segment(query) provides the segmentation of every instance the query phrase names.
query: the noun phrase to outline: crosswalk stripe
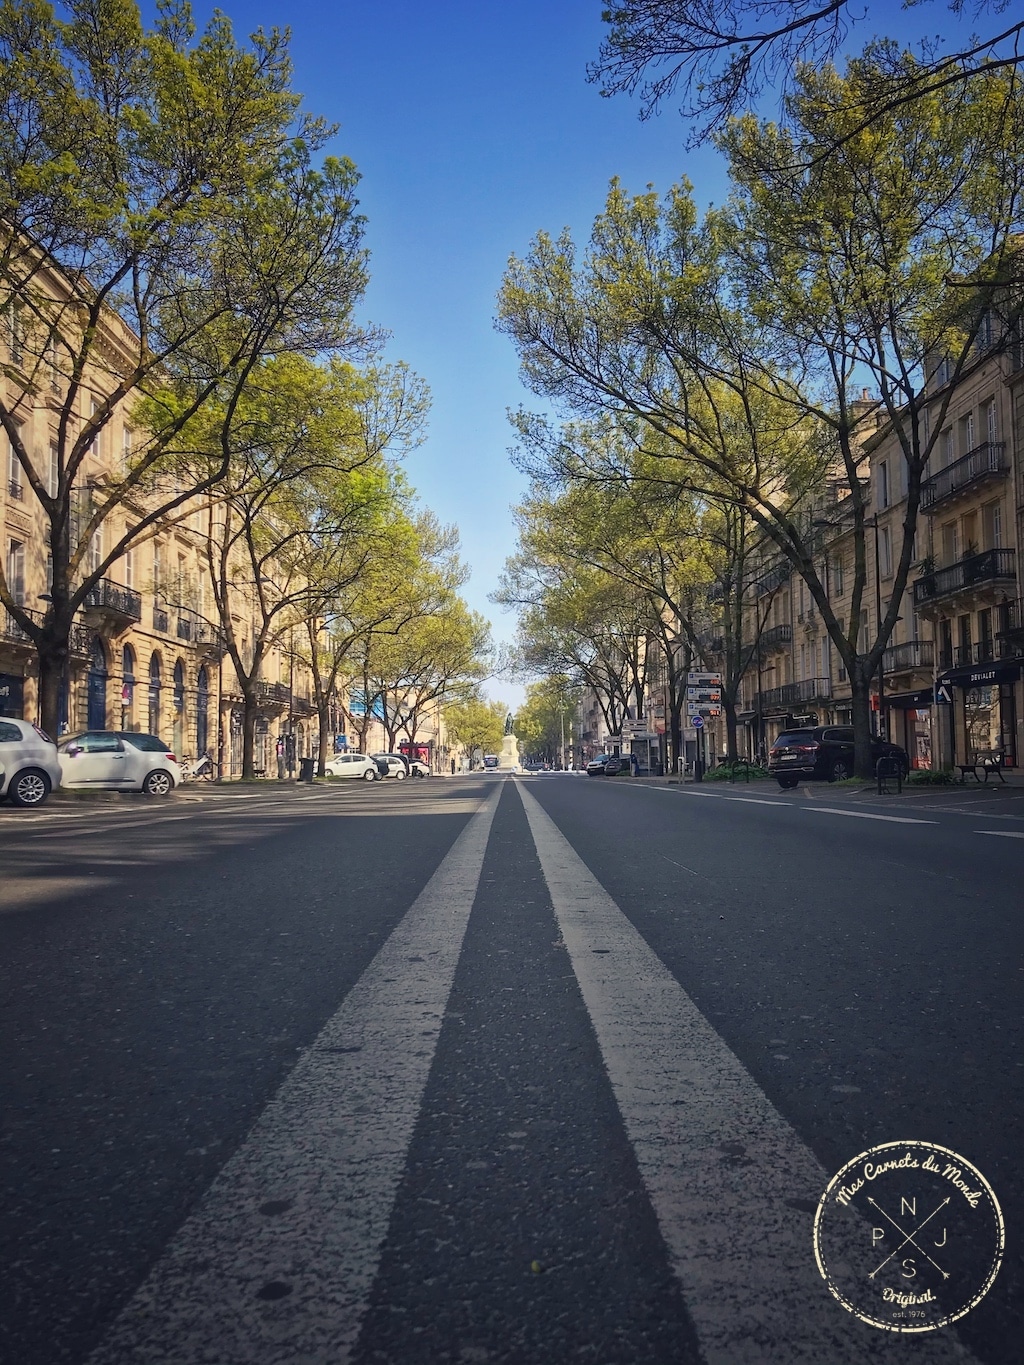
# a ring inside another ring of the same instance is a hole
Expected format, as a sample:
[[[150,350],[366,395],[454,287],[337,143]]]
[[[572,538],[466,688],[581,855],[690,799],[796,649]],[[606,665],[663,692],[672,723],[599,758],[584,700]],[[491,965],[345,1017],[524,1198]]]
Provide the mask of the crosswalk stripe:
[[[469,822],[425,888],[276,1095],[91,1358],[90,1365],[193,1365],[202,1360],[224,1365],[344,1365],[357,1339],[429,1072],[476,891],[500,790],[497,786]]]
[[[939,1365],[974,1359],[950,1332],[911,1339],[884,1334],[847,1313],[831,1298],[814,1262],[810,1213],[827,1186],[829,1176],[571,847],[531,793],[518,785],[561,932],[592,1023],[619,1108],[708,1365],[762,1365],[767,1359],[793,1365],[860,1365],[876,1361]]]

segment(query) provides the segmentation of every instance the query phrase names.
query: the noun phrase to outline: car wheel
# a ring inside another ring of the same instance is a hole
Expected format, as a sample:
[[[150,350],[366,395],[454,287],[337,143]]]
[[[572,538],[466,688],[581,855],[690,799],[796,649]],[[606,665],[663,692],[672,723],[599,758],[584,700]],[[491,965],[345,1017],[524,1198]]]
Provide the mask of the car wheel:
[[[798,786],[799,782],[799,777],[790,775],[785,777],[779,776],[777,779],[781,789],[792,789]]]
[[[146,795],[159,797],[166,796],[173,790],[174,783],[171,775],[167,770],[156,769],[147,774],[142,786],[142,790]]]
[[[45,802],[51,790],[51,784],[47,775],[40,770],[26,769],[19,773],[11,780],[7,795],[13,805],[24,808],[38,806]]]
[[[396,779],[400,781],[405,779],[406,775],[404,769],[399,769],[394,775]]]
[[[376,780],[377,776],[375,769],[371,768],[367,768],[362,775],[364,781],[372,782]]]
[[[841,758],[834,760],[831,766],[830,773],[830,780],[834,782],[846,780],[853,775],[851,761]]]

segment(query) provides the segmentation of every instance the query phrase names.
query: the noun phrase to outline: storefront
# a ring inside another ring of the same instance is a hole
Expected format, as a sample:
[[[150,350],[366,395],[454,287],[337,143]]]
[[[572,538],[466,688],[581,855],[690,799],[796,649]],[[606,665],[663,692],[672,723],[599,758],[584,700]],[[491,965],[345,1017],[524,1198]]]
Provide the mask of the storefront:
[[[932,717],[933,689],[929,687],[917,691],[885,696],[889,739],[904,748],[908,754],[911,768],[917,770],[927,770],[933,768],[932,745]]]
[[[1000,750],[1003,755],[1003,765],[1009,769],[1018,764],[1021,662],[1015,659],[946,671],[937,682],[952,697],[951,728],[952,763],[970,761],[979,750]]]
[[[24,695],[24,680],[22,676],[5,673],[0,673],[0,717],[23,719]]]

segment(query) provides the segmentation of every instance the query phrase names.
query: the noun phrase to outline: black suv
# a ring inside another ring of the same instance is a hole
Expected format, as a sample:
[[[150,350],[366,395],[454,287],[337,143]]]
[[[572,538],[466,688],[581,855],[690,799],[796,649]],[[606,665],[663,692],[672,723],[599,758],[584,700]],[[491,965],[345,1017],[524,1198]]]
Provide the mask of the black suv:
[[[837,781],[854,776],[854,734],[852,726],[827,725],[788,730],[778,736],[769,753],[768,768],[783,789],[795,787],[802,780],[818,779]],[[892,757],[899,761],[904,778],[909,770],[909,758],[903,747],[872,737],[871,746],[873,764],[881,757]]]

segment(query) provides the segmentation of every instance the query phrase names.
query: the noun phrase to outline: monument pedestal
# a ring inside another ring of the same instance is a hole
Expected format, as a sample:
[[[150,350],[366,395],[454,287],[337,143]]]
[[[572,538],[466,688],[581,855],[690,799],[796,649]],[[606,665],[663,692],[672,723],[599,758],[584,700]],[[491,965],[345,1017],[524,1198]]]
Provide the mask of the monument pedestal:
[[[508,733],[503,737],[501,753],[498,760],[498,771],[507,772],[517,772],[519,768],[519,757],[518,742],[514,734]]]

